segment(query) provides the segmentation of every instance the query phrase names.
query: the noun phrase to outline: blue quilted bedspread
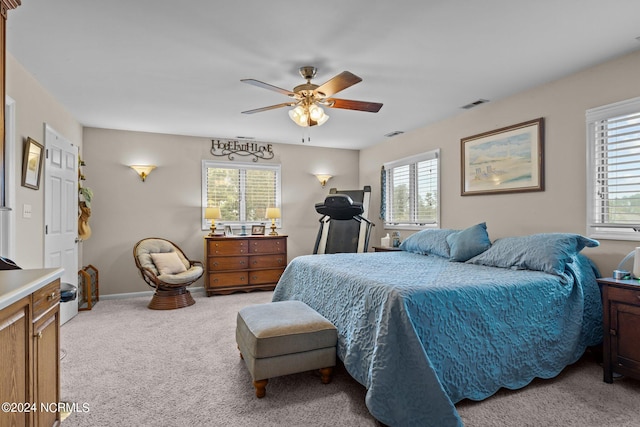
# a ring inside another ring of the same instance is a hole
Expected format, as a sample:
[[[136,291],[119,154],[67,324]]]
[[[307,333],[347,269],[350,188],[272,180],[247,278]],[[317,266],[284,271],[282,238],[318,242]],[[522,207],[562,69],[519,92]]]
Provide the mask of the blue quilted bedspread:
[[[351,375],[367,388],[366,403],[372,415],[380,421],[391,426],[456,426],[463,425],[453,404],[465,398],[480,400],[492,395],[501,387],[516,389],[525,386],[535,377],[548,378],[556,376],[566,366],[578,360],[586,347],[601,342],[601,305],[594,267],[586,257],[578,255],[568,264],[564,277],[533,271],[489,267],[452,262],[444,258],[403,252],[314,255],[295,258],[285,270],[274,293],[273,300],[302,300],[335,324],[339,332],[338,355]]]

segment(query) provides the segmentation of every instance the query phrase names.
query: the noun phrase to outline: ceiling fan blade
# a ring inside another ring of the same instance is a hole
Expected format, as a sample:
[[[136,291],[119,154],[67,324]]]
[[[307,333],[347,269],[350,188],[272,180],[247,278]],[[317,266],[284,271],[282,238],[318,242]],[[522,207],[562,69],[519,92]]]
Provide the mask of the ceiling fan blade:
[[[269,106],[251,110],[244,111],[241,113],[246,114],[252,114],[256,113],[270,110],[285,107],[292,106],[296,105],[295,101],[290,103],[283,103]]]
[[[360,101],[333,98],[326,100],[332,104],[326,106],[332,108],[336,108],[354,110],[369,112],[378,112],[384,104],[380,103]]]
[[[264,82],[253,79],[241,79],[241,82],[247,83],[252,85],[270,90],[275,91],[288,96],[295,98],[296,94],[288,90],[275,86],[269,84]]]
[[[337,75],[317,88],[316,92],[321,94],[325,97],[329,97],[336,93],[345,89],[353,85],[362,81],[361,78],[347,71],[343,71],[343,72]]]

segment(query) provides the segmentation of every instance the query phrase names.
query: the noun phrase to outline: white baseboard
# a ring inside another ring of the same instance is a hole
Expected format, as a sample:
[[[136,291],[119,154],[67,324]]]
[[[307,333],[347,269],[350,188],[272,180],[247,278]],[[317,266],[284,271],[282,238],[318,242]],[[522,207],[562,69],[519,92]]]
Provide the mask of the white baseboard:
[[[104,300],[115,299],[122,299],[140,297],[151,297],[154,293],[154,291],[140,291],[142,292],[120,293],[118,294],[100,295],[100,299]],[[192,293],[200,293],[204,292],[204,287],[194,287],[187,289]]]

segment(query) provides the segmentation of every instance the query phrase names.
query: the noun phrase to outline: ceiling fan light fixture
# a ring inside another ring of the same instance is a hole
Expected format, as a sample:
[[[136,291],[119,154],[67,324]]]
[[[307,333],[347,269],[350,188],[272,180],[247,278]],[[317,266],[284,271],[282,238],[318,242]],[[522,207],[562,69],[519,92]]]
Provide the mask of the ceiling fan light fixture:
[[[323,109],[315,104],[312,104],[312,105],[308,107],[310,119],[314,121],[319,121],[325,114]]]
[[[309,115],[305,108],[299,105],[293,109],[288,112],[289,116],[293,122],[300,126],[304,127],[308,126],[309,119]]]

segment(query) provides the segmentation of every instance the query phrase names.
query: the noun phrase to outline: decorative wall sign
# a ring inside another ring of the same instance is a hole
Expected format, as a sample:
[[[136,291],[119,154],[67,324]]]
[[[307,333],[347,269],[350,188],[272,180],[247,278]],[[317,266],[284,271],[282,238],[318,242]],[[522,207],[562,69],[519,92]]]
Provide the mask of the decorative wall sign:
[[[234,155],[247,156],[253,156],[252,161],[256,162],[260,159],[269,160],[274,158],[274,153],[272,148],[272,144],[257,142],[247,142],[236,140],[212,139],[212,143],[211,154],[218,157],[222,157],[226,156],[230,160],[234,160]]]

